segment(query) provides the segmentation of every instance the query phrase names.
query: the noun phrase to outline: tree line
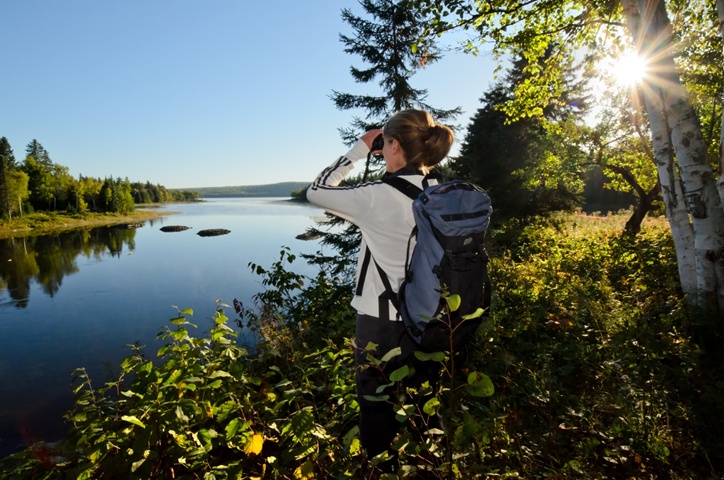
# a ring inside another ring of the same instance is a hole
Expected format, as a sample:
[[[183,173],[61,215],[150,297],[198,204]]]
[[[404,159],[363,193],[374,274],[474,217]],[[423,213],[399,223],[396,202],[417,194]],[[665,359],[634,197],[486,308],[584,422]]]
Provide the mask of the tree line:
[[[160,185],[138,182],[131,182],[127,179],[108,177],[101,179],[79,175],[77,179],[69,173],[69,168],[52,161],[48,152],[35,138],[26,145],[25,158],[21,163],[16,160],[11,146],[6,137],[0,137],[0,220],[11,219],[15,216],[44,211],[61,211],[71,213],[99,212],[126,213],[134,211],[136,204],[187,201],[197,201],[201,197],[199,192],[172,190]]]

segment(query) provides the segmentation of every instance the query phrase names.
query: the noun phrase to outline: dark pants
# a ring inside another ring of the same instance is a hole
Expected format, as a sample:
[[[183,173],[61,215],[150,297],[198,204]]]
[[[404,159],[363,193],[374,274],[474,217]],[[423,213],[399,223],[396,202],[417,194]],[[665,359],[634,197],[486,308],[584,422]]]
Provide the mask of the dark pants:
[[[389,449],[391,443],[400,428],[401,424],[395,417],[394,406],[396,391],[393,387],[389,387],[382,392],[377,392],[378,387],[390,383],[388,378],[389,374],[406,364],[413,369],[413,375],[405,379],[404,386],[419,387],[428,379],[434,387],[440,371],[440,364],[436,362],[419,362],[414,355],[416,346],[405,330],[402,321],[381,320],[375,317],[359,314],[356,323],[356,342],[357,348],[355,352],[357,396],[360,407],[360,440],[369,458],[373,457]],[[393,358],[385,364],[382,370],[372,365],[365,367],[369,363],[365,349],[370,342],[377,344],[376,350],[370,353],[376,358],[381,359],[389,350],[401,346],[402,354]],[[437,418],[420,417],[417,428],[442,428]],[[365,395],[378,397],[385,394],[390,395],[389,401],[373,401],[365,399]],[[422,412],[421,405],[418,412]],[[390,452],[393,457],[395,452]],[[421,403],[428,399],[424,398]]]

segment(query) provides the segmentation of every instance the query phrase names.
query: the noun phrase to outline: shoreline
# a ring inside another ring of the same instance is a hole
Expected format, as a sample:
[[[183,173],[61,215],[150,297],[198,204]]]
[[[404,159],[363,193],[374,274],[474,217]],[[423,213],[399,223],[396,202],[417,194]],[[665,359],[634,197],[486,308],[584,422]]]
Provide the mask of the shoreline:
[[[137,208],[134,212],[127,214],[105,214],[91,213],[78,216],[61,213],[45,214],[33,214],[22,217],[20,221],[5,222],[0,224],[0,239],[17,238],[31,236],[38,236],[54,234],[76,229],[89,228],[117,225],[130,224],[151,220],[168,215],[179,214],[179,212],[153,210],[144,208]]]

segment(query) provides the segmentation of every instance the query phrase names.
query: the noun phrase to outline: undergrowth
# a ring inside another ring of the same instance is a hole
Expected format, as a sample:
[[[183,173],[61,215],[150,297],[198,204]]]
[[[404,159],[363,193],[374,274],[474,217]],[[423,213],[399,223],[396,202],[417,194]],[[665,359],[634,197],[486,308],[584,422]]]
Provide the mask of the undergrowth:
[[[563,215],[511,222],[489,234],[494,295],[492,313],[479,329],[465,369],[452,369],[449,356],[439,352],[422,358],[443,364],[440,386],[423,385],[418,391],[401,391],[401,381],[411,372],[401,369],[391,373],[387,390],[380,392],[380,400],[393,402],[403,427],[394,445],[400,452],[402,478],[417,478],[423,470],[429,478],[502,478],[661,479],[720,478],[724,471],[721,334],[718,321],[688,309],[681,300],[673,244],[665,224],[649,221],[637,237],[623,236],[620,220]],[[250,264],[264,286],[253,306],[219,304],[214,316],[197,329],[192,323],[192,311],[181,310],[162,334],[165,344],[155,359],[135,345],[115,381],[97,386],[82,368],[75,372],[75,407],[66,415],[71,427],[67,440],[60,445],[35,445],[0,462],[3,478],[193,479],[234,478],[374,478],[374,464],[384,459],[365,459],[357,438],[353,348],[350,339],[355,316],[349,305],[350,279],[334,277],[327,269],[311,279],[292,272],[294,255],[285,248],[271,268]],[[431,395],[423,413],[441,413],[446,429],[421,435],[414,425],[419,414],[410,397]],[[256,343],[246,346],[239,340],[239,333],[252,333]]]

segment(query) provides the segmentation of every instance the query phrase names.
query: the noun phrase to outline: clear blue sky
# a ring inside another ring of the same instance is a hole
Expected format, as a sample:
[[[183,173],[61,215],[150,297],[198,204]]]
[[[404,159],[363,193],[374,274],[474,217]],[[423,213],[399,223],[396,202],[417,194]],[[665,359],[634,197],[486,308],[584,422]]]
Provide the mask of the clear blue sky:
[[[346,151],[337,129],[349,125],[356,111],[338,111],[329,97],[334,90],[357,94],[380,94],[378,86],[354,84],[349,73],[350,65],[365,66],[358,57],[344,53],[338,34],[349,30],[339,14],[346,7],[361,15],[357,0],[278,0],[266,2],[246,0],[135,0],[113,1],[75,0],[0,0],[0,56],[3,66],[0,83],[0,136],[7,137],[19,162],[23,160],[27,143],[37,138],[56,163],[69,167],[71,174],[102,178],[110,176],[180,188],[235,185],[254,185],[290,181],[311,181],[321,169]],[[414,75],[413,86],[429,90],[428,102],[439,108],[463,107],[464,113],[457,122],[464,127],[480,105],[479,99],[492,83],[494,64],[489,56],[473,57],[458,52]]]

